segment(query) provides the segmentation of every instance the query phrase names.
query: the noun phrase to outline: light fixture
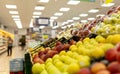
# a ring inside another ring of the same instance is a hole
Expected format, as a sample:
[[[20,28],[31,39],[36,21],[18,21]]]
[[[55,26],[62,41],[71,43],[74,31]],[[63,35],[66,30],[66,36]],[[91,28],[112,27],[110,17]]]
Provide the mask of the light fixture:
[[[67,26],[62,26],[64,27],[60,27],[63,29],[67,28]]]
[[[62,16],[64,14],[62,13],[56,13],[53,15],[58,16]]]
[[[18,14],[18,11],[9,11],[9,14]]]
[[[42,29],[46,27],[45,26],[41,26],[38,28]]]
[[[33,27],[33,19],[31,19],[29,26],[29,27]]]
[[[73,22],[75,20],[67,20],[67,22]]]
[[[87,17],[89,15],[87,14],[81,14],[78,16],[83,17]]]
[[[79,20],[81,18],[79,17],[74,17],[71,19],[75,20]]]
[[[41,15],[43,13],[39,12],[33,12],[33,15]]]
[[[63,22],[62,25],[68,24],[70,22]]]
[[[19,16],[17,15],[12,15],[12,18],[19,18]]]
[[[20,19],[18,18],[13,18],[14,21],[20,21]]]
[[[102,17],[106,15],[103,14],[99,14],[95,16],[97,17],[101,16]]]
[[[81,20],[82,23],[86,23],[88,21],[86,20]]]
[[[38,2],[48,3],[50,1],[48,0],[39,0]]]
[[[41,16],[31,16],[34,18],[39,18]]]
[[[76,5],[80,3],[80,1],[75,0],[77,1],[69,0],[70,1],[66,4],[72,5]]]
[[[21,21],[15,21],[16,24],[18,28],[22,28],[22,26]]]
[[[61,7],[59,11],[65,11],[63,12],[68,11],[71,9],[69,8],[67,8],[63,7],[62,9]]]
[[[58,19],[58,17],[53,16],[51,17],[49,18],[51,19]]]
[[[97,9],[92,9],[87,12],[92,13],[96,13],[100,11]]]
[[[88,18],[88,20],[91,20],[89,21],[96,19],[94,18]]]
[[[36,5],[35,10],[44,10],[46,8],[43,6],[37,6]]]
[[[55,29],[59,27],[60,26],[56,26],[52,27],[52,29]]]
[[[6,8],[11,9],[17,9],[17,6],[15,5],[6,5]]]
[[[105,4],[105,3],[100,6],[105,7],[110,7],[114,5],[115,5],[115,3],[111,3]]]

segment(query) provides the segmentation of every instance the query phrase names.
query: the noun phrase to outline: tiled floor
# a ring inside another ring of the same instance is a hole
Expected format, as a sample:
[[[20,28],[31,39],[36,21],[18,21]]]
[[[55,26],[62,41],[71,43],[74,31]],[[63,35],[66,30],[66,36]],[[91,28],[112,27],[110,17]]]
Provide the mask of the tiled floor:
[[[0,74],[9,74],[9,62],[11,59],[18,58],[23,58],[24,56],[24,52],[26,51],[20,49],[22,48],[19,47],[15,47],[13,48],[13,52],[12,56],[7,56],[7,52],[1,55],[0,56]]]

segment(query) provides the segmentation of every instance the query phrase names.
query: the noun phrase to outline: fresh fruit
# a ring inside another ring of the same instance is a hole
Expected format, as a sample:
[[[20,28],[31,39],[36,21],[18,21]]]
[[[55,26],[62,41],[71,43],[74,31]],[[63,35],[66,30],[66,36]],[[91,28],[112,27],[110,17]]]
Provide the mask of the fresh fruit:
[[[115,61],[115,62],[110,63],[107,68],[108,68],[109,71],[113,74],[115,73],[119,73],[120,71],[120,63],[119,63]]]
[[[120,41],[120,34],[116,34],[114,35],[113,36],[112,43],[115,44],[119,43]]]
[[[99,71],[95,74],[112,74],[107,70],[100,70],[102,71]]]
[[[91,71],[87,68],[83,68],[76,74],[91,74]]]
[[[91,71],[92,73],[96,73],[102,70],[106,70],[106,66],[102,63],[96,63],[91,66]]]
[[[98,42],[103,43],[105,42],[105,38],[99,35],[94,39]]]
[[[32,67],[32,73],[35,74],[40,74],[44,69],[45,71],[45,65],[43,64],[35,63]]]
[[[116,57],[117,60],[120,64],[120,52],[119,52]]]
[[[97,49],[93,49],[91,55],[93,56],[91,57],[98,58],[105,56],[104,55],[104,51],[100,48],[95,48]]]
[[[115,47],[115,48],[119,53],[120,49],[120,43],[118,43]]]
[[[46,70],[44,70],[39,74],[48,74]]]
[[[67,71],[69,74],[77,74],[77,73],[80,69],[79,65],[75,63],[73,63],[69,65]]]
[[[71,45],[69,49],[69,50],[75,52],[73,51],[77,51],[77,46],[75,45]]]
[[[116,60],[117,52],[118,54],[117,50],[116,50],[113,48],[109,49],[107,52],[106,50],[105,57],[106,59],[111,62],[111,61],[115,61]]]
[[[38,57],[34,58],[33,61],[34,63],[38,63],[43,64],[45,62],[43,60]]]

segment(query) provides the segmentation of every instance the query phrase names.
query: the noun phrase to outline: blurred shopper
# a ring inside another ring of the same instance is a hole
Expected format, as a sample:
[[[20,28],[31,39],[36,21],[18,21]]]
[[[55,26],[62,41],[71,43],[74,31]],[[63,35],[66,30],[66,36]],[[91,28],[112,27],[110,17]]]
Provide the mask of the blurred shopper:
[[[26,44],[26,37],[24,36],[21,37],[23,38],[20,38],[19,42],[22,50],[25,48]]]
[[[11,56],[12,54],[13,41],[10,37],[8,37],[8,41],[7,44],[8,42],[7,52],[7,56]]]

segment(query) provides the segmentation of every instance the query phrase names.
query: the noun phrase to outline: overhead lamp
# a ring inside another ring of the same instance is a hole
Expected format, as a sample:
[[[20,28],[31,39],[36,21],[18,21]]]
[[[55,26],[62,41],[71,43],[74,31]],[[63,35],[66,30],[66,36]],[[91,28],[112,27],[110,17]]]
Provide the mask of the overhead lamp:
[[[33,27],[33,19],[31,19],[29,26],[29,27]]]
[[[51,19],[58,19],[58,17],[53,16],[51,17],[49,18]]]
[[[22,24],[21,21],[15,21],[16,24],[18,28],[22,28]]]
[[[89,15],[87,14],[81,14],[78,16],[83,17],[87,17]]]
[[[12,15],[12,18],[19,18],[19,16],[17,15]]]
[[[61,7],[59,11],[64,11],[65,12],[70,10],[70,8],[63,7],[62,9]]]
[[[92,13],[96,13],[100,11],[97,9],[92,9],[87,12]]]
[[[114,5],[115,5],[115,3],[111,3],[105,4],[105,3],[100,6],[105,7],[110,7]]]
[[[33,15],[41,15],[43,13],[39,12],[33,12]]]
[[[42,29],[46,27],[45,26],[41,26],[38,28]]]
[[[41,16],[36,16],[38,15],[34,16],[31,17],[35,18],[39,18]]]
[[[46,8],[43,6],[37,6],[36,5],[35,10],[44,10]]]
[[[15,5],[6,5],[6,8],[11,9],[17,9],[17,6]]]
[[[9,11],[9,14],[18,14],[18,11]]]
[[[73,22],[75,20],[67,20],[67,22]]]
[[[80,3],[80,1],[78,1],[68,0],[70,1],[66,4],[72,5],[76,5]]]
[[[94,20],[96,18],[88,18],[88,20]]]
[[[79,20],[81,18],[79,17],[74,17],[71,19],[75,20]]]
[[[64,27],[60,27],[63,29],[67,28],[67,26],[62,26]]]
[[[14,21],[20,21],[20,19],[18,18],[13,18]]]
[[[55,29],[59,27],[60,26],[56,26],[52,27],[52,29]]]
[[[106,15],[103,14],[99,14],[95,16],[97,17],[101,16],[102,17]]]
[[[58,16],[62,16],[64,14],[62,13],[56,13],[53,15]]]
[[[62,25],[68,24],[68,22],[63,22]]]
[[[86,23],[88,21],[86,20],[81,20],[82,23]]]
[[[39,0],[38,2],[48,3],[50,1],[48,0]]]

